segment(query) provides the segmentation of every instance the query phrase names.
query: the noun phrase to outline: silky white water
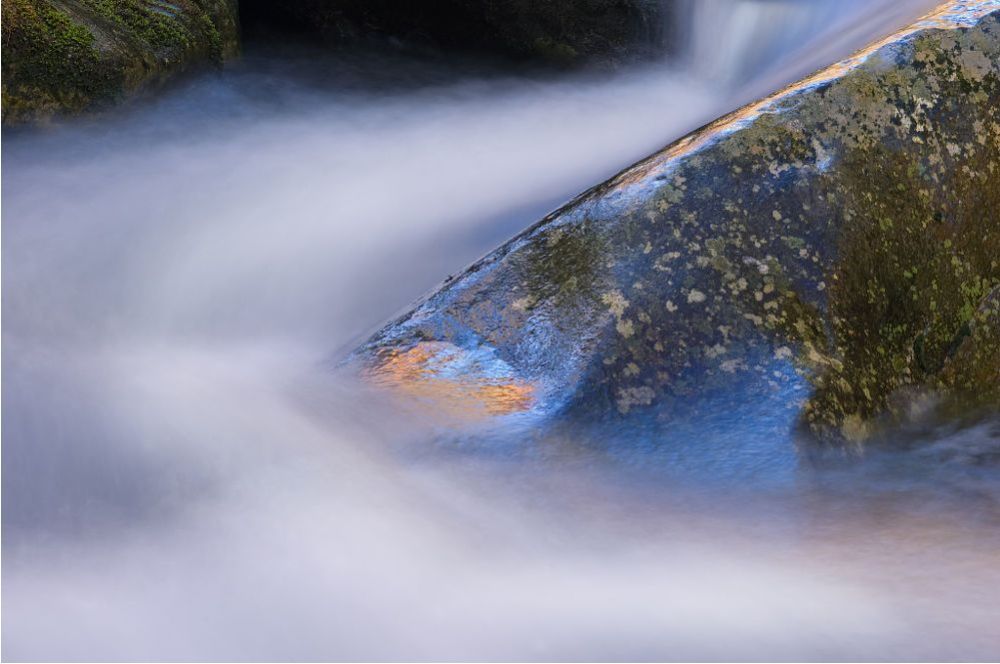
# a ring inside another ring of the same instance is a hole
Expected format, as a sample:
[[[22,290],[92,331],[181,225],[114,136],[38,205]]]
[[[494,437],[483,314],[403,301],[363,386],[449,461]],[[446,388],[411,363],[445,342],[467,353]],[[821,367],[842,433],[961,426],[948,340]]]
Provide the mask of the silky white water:
[[[949,432],[919,451],[821,471],[799,460],[786,421],[757,414],[722,432],[691,432],[689,444],[659,450],[651,441],[609,440],[605,448],[568,441],[509,440],[497,447],[442,441],[440,420],[431,413],[397,412],[381,397],[335,376],[329,364],[418,296],[574,194],[742,102],[835,59],[922,12],[927,2],[705,1],[687,9],[692,41],[680,59],[601,78],[455,75],[422,65],[250,48],[246,61],[220,74],[208,74],[113,116],[38,132],[6,133],[3,158],[3,655],[4,659],[988,659],[1000,653],[1000,493],[996,468],[966,463],[965,455],[997,447],[998,423]]]

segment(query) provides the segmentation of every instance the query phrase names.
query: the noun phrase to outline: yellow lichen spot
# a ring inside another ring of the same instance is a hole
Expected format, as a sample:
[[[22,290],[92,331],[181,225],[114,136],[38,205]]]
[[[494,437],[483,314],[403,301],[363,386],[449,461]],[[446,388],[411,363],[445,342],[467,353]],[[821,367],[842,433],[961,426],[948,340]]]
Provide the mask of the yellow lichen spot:
[[[631,320],[623,319],[618,321],[616,325],[616,329],[623,337],[627,338],[631,337],[634,333],[634,326]]]
[[[702,303],[707,299],[706,295],[702,292],[696,289],[692,289],[688,294],[687,299],[688,303]]]
[[[620,291],[616,290],[602,295],[602,303],[608,306],[611,313],[617,318],[621,318],[629,304],[627,300]]]
[[[711,347],[710,347],[705,350],[705,354],[710,360],[727,353],[727,348],[721,344],[717,344]]]

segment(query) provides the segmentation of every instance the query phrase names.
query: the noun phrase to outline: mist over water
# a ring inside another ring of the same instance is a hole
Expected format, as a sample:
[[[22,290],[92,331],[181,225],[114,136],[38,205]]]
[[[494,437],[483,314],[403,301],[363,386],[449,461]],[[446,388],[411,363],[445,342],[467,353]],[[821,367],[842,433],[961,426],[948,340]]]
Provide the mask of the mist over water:
[[[454,435],[436,414],[402,410],[331,372],[328,364],[424,292],[573,195],[726,111],[832,60],[922,13],[927,2],[700,1],[681,9],[692,42],[678,59],[607,76],[517,77],[459,65],[317,54],[307,49],[249,49],[244,62],[108,117],[38,132],[7,133],[3,145],[3,657],[7,659],[988,659],[1000,653],[1000,487],[995,466],[975,462],[997,454],[1000,422],[920,434],[907,452],[876,451],[862,462],[817,468],[799,455],[792,436],[797,393],[782,404],[719,404],[725,416],[710,430],[676,427],[666,438],[625,439],[600,431],[587,440],[536,439],[523,430],[483,440]]]

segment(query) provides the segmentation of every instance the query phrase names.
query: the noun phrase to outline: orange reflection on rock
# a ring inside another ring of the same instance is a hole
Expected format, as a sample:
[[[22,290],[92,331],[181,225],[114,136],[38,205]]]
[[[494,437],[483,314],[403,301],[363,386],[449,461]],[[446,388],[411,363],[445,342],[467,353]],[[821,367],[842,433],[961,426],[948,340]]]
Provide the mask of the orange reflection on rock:
[[[465,419],[478,419],[527,411],[533,406],[535,387],[531,383],[504,376],[495,376],[489,365],[501,362],[497,360],[486,362],[471,357],[468,352],[448,342],[419,342],[406,350],[389,349],[380,354],[374,366],[366,370],[364,375],[373,384],[390,389],[405,396],[426,402],[437,411]]]

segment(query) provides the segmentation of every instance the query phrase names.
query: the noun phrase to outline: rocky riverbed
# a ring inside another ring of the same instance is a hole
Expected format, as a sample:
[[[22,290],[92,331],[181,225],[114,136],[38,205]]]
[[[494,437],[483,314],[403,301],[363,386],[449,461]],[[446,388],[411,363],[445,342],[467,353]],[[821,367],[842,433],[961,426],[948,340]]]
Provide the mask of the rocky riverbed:
[[[325,660],[990,660],[999,652],[1000,420],[990,413],[990,372],[995,372],[995,186],[996,19],[990,2],[953,3],[921,22],[925,0],[678,0],[681,50],[655,58],[552,65],[491,49],[447,58],[427,35],[409,42],[376,23],[372,40],[331,39],[302,28],[241,26],[239,58],[198,56],[159,83],[3,129],[3,659],[12,661]],[[51,0],[50,8],[131,7],[131,1]],[[8,79],[8,3],[4,0],[4,86]],[[211,2],[171,2],[179,10],[205,9]]]

